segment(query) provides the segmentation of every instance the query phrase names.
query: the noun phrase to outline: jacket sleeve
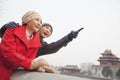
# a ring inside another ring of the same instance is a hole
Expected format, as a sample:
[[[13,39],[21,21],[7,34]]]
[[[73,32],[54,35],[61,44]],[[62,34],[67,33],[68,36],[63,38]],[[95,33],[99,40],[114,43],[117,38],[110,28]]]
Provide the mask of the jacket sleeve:
[[[67,43],[69,43],[71,41],[68,36],[66,36],[64,37],[59,40],[55,42],[53,42],[49,44],[46,42],[42,42],[42,48],[39,48],[38,53],[37,51],[37,56],[36,57],[43,55],[50,54],[54,53],[61,49],[62,47],[67,45]]]
[[[30,68],[31,60],[32,59],[27,58],[21,54],[16,51],[16,42],[15,38],[17,38],[13,35],[14,29],[7,29],[3,37],[2,36],[2,41],[0,47],[1,45],[1,54],[6,61],[15,66],[20,66],[26,68],[24,69],[29,69]]]

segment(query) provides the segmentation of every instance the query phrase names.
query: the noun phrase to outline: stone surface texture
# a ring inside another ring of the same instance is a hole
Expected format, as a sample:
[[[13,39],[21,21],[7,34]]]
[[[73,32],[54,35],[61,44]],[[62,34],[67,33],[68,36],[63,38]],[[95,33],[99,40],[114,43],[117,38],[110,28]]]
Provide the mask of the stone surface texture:
[[[15,73],[11,76],[10,80],[83,80],[83,79],[76,77],[70,76],[59,74],[55,73],[57,74],[49,73],[44,73],[33,71],[18,71],[14,72]]]

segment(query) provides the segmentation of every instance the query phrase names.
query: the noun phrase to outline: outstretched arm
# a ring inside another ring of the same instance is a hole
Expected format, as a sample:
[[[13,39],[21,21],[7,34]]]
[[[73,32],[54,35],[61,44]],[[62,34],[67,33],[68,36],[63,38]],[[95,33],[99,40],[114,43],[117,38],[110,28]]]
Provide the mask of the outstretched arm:
[[[37,51],[37,56],[36,57],[43,55],[55,53],[56,52],[64,46],[68,45],[66,44],[70,42],[70,38],[69,40],[68,36],[66,36],[61,39],[55,42],[53,42],[49,44],[46,42],[42,42],[42,48],[39,48],[38,53]]]
[[[43,55],[55,53],[63,47],[67,45],[69,42],[73,40],[73,38],[76,38],[78,34],[83,28],[80,28],[80,29],[76,31],[72,31],[66,36],[55,42],[53,42],[49,44],[46,42],[42,42],[42,48],[39,48],[38,53],[37,51],[37,56],[36,57]]]

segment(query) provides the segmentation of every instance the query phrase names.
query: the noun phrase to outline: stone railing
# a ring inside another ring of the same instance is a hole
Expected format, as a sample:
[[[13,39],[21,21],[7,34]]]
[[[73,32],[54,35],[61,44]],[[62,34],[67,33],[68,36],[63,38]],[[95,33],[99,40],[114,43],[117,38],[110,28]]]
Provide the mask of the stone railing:
[[[57,74],[49,73],[44,73],[33,71],[27,71],[22,70],[18,71],[14,72],[15,73],[11,76],[10,80],[84,80],[77,77],[74,77],[60,74],[55,73]]]

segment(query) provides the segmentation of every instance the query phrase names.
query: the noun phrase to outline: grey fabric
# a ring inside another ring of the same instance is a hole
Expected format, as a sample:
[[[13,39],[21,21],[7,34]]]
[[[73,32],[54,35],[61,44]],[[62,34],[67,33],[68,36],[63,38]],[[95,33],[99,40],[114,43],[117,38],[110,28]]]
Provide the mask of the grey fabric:
[[[0,37],[2,37],[5,32],[6,29],[9,28],[14,28],[19,24],[17,23],[16,23],[12,21],[10,22],[9,22],[2,26],[0,30]]]
[[[55,42],[53,42],[49,44],[47,42],[43,41],[41,41],[42,45],[41,49],[40,47],[37,53],[37,56],[36,57],[48,54],[52,54],[55,53],[63,47],[67,45],[70,41],[71,40],[67,37],[69,36],[65,36],[59,40]]]

